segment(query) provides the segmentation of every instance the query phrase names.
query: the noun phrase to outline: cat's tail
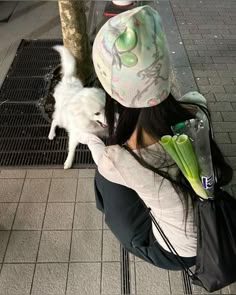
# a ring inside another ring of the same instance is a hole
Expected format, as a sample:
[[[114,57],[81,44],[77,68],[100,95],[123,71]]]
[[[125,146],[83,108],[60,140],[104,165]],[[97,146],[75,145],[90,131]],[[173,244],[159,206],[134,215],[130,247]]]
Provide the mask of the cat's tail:
[[[70,78],[76,76],[76,60],[72,53],[65,47],[61,45],[57,45],[53,47],[60,55],[61,58],[62,72],[65,78]]]

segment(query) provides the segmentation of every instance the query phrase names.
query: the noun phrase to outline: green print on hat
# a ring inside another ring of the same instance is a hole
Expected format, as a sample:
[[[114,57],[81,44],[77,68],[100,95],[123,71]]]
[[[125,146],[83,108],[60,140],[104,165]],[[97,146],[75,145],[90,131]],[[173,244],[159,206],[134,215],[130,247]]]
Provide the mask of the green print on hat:
[[[137,37],[135,31],[130,28],[127,28],[126,31],[119,36],[116,41],[115,44],[116,47],[119,52],[124,52],[132,50],[137,44]]]
[[[124,54],[120,55],[121,63],[126,66],[129,67],[135,66],[137,64],[138,60],[137,56],[133,53],[132,52],[128,52],[126,53],[122,53]]]
[[[132,52],[129,52],[133,49],[134,49],[137,44],[137,37],[135,31],[130,28],[126,28],[128,29],[120,35],[117,39],[115,43],[115,46],[118,52],[118,58],[120,58],[121,64],[125,66],[130,67],[134,66],[138,63],[138,59],[136,55]]]
[[[98,33],[94,41],[93,50],[93,58],[95,70],[102,85],[109,95],[126,107],[140,108],[147,107],[151,107],[160,103],[170,94],[170,64],[169,51],[165,34],[162,26],[161,19],[157,12],[148,5],[129,10],[110,19],[105,23]]]

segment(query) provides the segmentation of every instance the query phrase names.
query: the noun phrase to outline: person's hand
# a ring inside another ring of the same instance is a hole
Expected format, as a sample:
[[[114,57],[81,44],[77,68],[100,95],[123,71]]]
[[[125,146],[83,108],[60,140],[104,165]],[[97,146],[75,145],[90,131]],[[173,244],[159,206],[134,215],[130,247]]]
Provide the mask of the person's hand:
[[[77,140],[82,144],[86,144],[88,147],[92,155],[94,161],[98,166],[98,163],[104,152],[105,146],[104,142],[97,136],[93,134],[85,132],[79,132],[81,133],[77,134]]]
[[[97,140],[100,138],[95,135],[91,133],[83,132],[79,132],[77,135],[77,137],[78,141],[82,144],[88,145],[91,140]]]

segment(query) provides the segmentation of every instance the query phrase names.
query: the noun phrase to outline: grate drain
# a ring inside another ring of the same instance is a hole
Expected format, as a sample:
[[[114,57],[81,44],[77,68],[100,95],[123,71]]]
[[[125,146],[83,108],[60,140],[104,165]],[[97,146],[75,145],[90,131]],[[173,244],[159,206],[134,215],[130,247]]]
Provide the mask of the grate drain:
[[[184,272],[186,271],[182,271],[181,274],[182,279],[183,287],[184,294],[193,294],[192,286],[191,283],[190,279],[186,273]]]
[[[129,258],[129,254],[125,248],[124,249],[122,245],[120,245],[121,263],[121,294],[131,294],[131,282],[130,271]]]
[[[67,155],[67,149],[68,141],[66,132],[61,129],[57,129],[57,136],[55,140],[49,141],[47,137],[50,129],[50,125],[43,115],[39,107],[38,103],[48,90],[48,83],[47,75],[59,64],[60,60],[58,53],[52,49],[53,45],[62,44],[62,40],[55,39],[53,40],[22,40],[18,48],[16,55],[0,90],[0,166],[55,166],[63,165]],[[85,145],[79,144],[76,151],[74,165],[73,167],[80,168],[94,168],[95,166],[89,150]]]

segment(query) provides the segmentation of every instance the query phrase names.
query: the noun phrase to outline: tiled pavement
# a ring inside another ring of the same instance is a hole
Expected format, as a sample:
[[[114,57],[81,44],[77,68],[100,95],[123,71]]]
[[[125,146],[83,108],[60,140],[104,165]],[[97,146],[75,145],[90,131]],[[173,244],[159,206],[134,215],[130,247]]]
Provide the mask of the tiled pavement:
[[[102,220],[102,215],[95,208],[93,186],[93,170],[87,170],[28,170],[11,170],[1,169],[0,174],[0,294],[65,294],[121,294],[120,259],[120,246]],[[236,2],[231,0],[171,0],[173,1],[161,0],[159,6],[161,14],[168,13],[164,19],[178,80],[183,89],[196,89],[196,83],[202,93],[207,97],[213,119],[216,139],[235,169],[236,153],[235,141],[236,83],[236,19]],[[56,1],[26,1],[19,2],[10,22],[0,24],[0,85],[15,55],[18,44],[22,38],[61,38],[61,32]],[[180,273],[160,270],[131,256],[131,294],[183,294]],[[236,293],[235,286],[220,292],[227,294]],[[196,288],[193,293],[202,293],[202,289]]]
[[[0,294],[43,294],[74,294],[78,295],[121,294],[120,245],[116,239],[104,223],[102,215],[95,207],[93,185],[94,170],[71,170],[67,171],[61,170],[8,170],[2,169],[0,173],[0,261],[1,265],[0,284]],[[180,276],[179,272],[169,272],[158,269],[138,259],[130,258],[131,294],[183,294]]]
[[[200,1],[190,0],[171,0],[172,7],[185,49],[186,49],[196,83],[200,92],[207,98],[212,117],[215,137],[225,155],[232,166],[236,171],[236,2],[231,0],[204,0]],[[232,183],[236,184],[236,174]],[[236,195],[236,188],[234,184],[233,189]]]
[[[2,266],[0,280],[0,294],[28,294],[31,290],[32,294],[65,294],[66,289],[68,294],[100,294],[100,290],[104,294],[120,294],[120,258],[119,245],[108,229],[104,228],[102,214],[95,208],[93,186],[93,180],[94,170],[71,170],[67,171],[59,170],[1,170],[0,175],[0,260]],[[111,277],[113,285],[109,283]]]

